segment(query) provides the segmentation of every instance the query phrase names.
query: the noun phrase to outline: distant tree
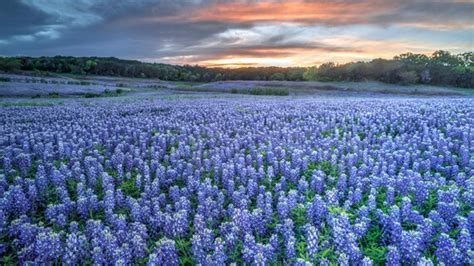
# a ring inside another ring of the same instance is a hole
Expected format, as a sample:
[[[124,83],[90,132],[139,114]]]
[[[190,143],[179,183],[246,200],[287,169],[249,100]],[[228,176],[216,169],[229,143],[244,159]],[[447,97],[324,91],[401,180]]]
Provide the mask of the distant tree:
[[[451,55],[449,52],[440,50],[441,51],[437,51],[432,54],[431,59],[432,63],[438,64],[443,66],[452,67],[456,66],[463,63],[458,59],[458,57]]]
[[[21,66],[22,66],[20,61],[17,59],[16,58],[0,57],[0,70],[8,72],[11,71],[15,71],[20,70]]]
[[[468,52],[456,55],[450,53],[446,51],[436,51],[430,56],[422,54],[407,53],[396,56],[391,60],[377,58],[368,62],[355,62],[342,64],[326,63],[316,67],[303,68],[299,67],[286,68],[278,67],[246,67],[234,69],[220,68],[207,68],[194,65],[172,65],[157,63],[146,63],[134,60],[125,60],[112,57],[77,57],[65,56],[43,57],[0,57],[0,71],[11,72],[29,71],[39,74],[47,72],[61,73],[86,74],[142,78],[153,78],[172,81],[199,81],[203,82],[223,80],[310,80],[333,81],[353,81],[374,80],[389,83],[397,83],[410,84],[419,83],[437,85],[460,86],[470,88],[474,87],[474,56],[472,52]]]
[[[318,76],[320,80],[324,81],[328,81],[337,80],[340,75],[339,74],[343,68],[344,67],[337,68],[337,67],[333,62],[329,62],[323,64],[318,67]]]
[[[300,68],[293,68],[289,70],[287,74],[287,79],[290,80],[294,81],[303,80],[304,69]]]
[[[416,54],[410,53],[406,53],[394,57],[394,60],[400,61],[403,63],[413,65],[426,65],[429,63],[430,59],[429,57],[423,54]]]
[[[223,75],[221,73],[217,73],[217,75],[216,73],[213,79],[213,81],[219,81],[223,79]]]
[[[282,73],[275,73],[271,75],[270,79],[273,80],[285,80],[285,75]]]
[[[398,75],[400,79],[400,83],[404,85],[416,84],[417,83],[419,79],[418,74],[414,71],[403,71],[398,74]]]
[[[309,81],[313,81],[318,80],[318,68],[316,67],[308,67],[305,71],[303,75],[303,79]]]

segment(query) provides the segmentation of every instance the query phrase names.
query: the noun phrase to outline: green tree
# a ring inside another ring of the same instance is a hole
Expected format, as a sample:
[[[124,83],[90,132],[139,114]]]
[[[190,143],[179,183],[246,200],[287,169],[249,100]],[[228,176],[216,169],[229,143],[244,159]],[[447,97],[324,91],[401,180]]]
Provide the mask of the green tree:
[[[275,73],[271,75],[270,79],[273,80],[285,80],[285,75],[282,73]]]
[[[400,79],[400,83],[404,85],[416,84],[418,82],[419,78],[418,74],[414,71],[402,71],[404,72],[400,72],[398,75]]]
[[[315,67],[308,67],[303,74],[303,78],[304,80],[313,81],[318,80],[318,68],[314,66]]]
[[[20,61],[21,60],[15,59],[17,58],[0,57],[0,70],[8,72],[11,71],[17,71],[21,69],[22,65]]]
[[[443,65],[441,66],[453,67],[458,65],[462,63],[457,57],[450,54],[449,52],[440,50],[435,52],[434,52],[431,57],[431,61],[436,64]]]

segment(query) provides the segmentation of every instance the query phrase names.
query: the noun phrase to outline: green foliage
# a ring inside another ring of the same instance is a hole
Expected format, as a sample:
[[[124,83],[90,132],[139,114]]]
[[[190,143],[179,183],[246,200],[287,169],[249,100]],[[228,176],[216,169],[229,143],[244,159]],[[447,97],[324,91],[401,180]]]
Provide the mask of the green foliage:
[[[400,82],[398,83],[405,85],[415,84],[417,83],[419,79],[418,75],[415,70],[414,72],[413,70],[411,71],[403,71],[397,74],[400,79]]]
[[[54,106],[54,104],[50,102],[0,102],[0,107],[43,107]]]
[[[372,224],[369,228],[367,232],[364,236],[359,242],[363,255],[372,259],[375,265],[385,265],[385,255],[387,251],[387,247],[382,242],[382,234],[383,234],[381,229],[379,225]]]
[[[175,242],[176,248],[178,252],[179,260],[180,265],[194,265],[195,263],[193,259],[192,246],[189,238],[179,238],[175,240]]]
[[[12,72],[15,71],[19,70],[22,66],[22,64],[20,60],[16,58],[12,57],[13,58],[5,57],[0,57],[0,71]]]
[[[419,54],[408,53],[395,56],[393,60],[379,59],[375,59],[369,62],[355,62],[337,65],[333,63],[327,63],[323,64],[318,67],[308,68],[303,77],[307,80],[334,81],[356,81],[375,80],[388,83],[405,84],[420,84],[445,85],[461,87],[474,88],[473,52],[456,55],[453,55],[445,51],[436,51],[430,56]]]
[[[288,96],[289,94],[289,89],[285,88],[264,87],[254,87],[256,88],[243,89],[239,89],[235,88],[231,89],[231,93],[236,94],[244,94],[259,95],[263,95],[284,96]]]
[[[94,98],[99,97],[102,95],[95,93],[89,93],[91,92],[84,94],[84,97],[87,98]]]
[[[317,80],[319,79],[318,72],[318,68],[316,67],[310,67],[308,68],[307,68],[303,75],[303,79],[305,80],[312,81]]]
[[[119,188],[123,191],[124,194],[130,196],[134,198],[138,198],[140,195],[140,190],[136,187],[135,182],[136,184],[136,177],[133,177],[128,180],[123,181]]]
[[[273,80],[285,80],[285,75],[282,73],[275,73],[271,75],[270,79]]]
[[[355,62],[337,65],[332,62],[307,68],[297,67],[290,68],[274,67],[247,67],[234,69],[222,68],[209,68],[186,65],[182,66],[154,63],[148,63],[132,60],[124,60],[111,57],[72,57],[66,56],[44,57],[0,57],[0,71],[11,72],[33,71],[39,74],[51,72],[56,73],[68,73],[80,75],[94,75],[115,76],[137,78],[156,78],[161,80],[195,82],[207,82],[225,80],[289,80],[293,81],[308,80],[333,81],[358,81],[375,80],[388,83],[405,84],[419,84],[445,85],[474,88],[474,57],[472,52],[455,55],[445,51],[437,51],[430,56],[419,54],[407,53],[396,56],[392,60],[382,59],[375,59],[369,62]],[[88,85],[88,81],[69,81],[79,85]],[[117,83],[117,87],[123,87],[127,84]],[[30,82],[39,82],[37,79]]]
[[[57,92],[50,92],[52,93],[48,93],[48,98],[61,98],[61,95]]]
[[[318,169],[322,170],[325,174],[329,176],[336,177],[338,176],[338,172],[337,167],[332,165],[331,163],[327,161],[324,161],[319,163],[310,165],[309,168],[310,169],[315,170],[313,169]]]

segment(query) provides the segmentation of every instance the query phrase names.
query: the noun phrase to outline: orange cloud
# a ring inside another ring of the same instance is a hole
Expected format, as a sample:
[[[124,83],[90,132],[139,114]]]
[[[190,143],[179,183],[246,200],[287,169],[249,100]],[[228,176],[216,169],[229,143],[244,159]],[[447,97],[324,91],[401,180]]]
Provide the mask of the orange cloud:
[[[190,21],[220,21],[236,23],[277,21],[282,22],[293,22],[310,23],[317,22],[333,24],[362,23],[367,15],[373,16],[385,12],[389,9],[397,7],[389,2],[381,3],[373,0],[367,1],[340,1],[336,2],[326,1],[316,1],[290,0],[288,1],[239,2],[223,3],[218,3],[198,9],[192,9],[185,10],[176,16],[160,17],[159,20]]]
[[[127,23],[156,22],[195,23],[207,22],[231,23],[235,24],[244,23],[296,23],[316,25],[336,26],[360,24],[389,25],[399,25],[434,30],[473,29],[471,14],[466,17],[465,10],[471,10],[474,6],[474,1],[458,1],[454,0],[445,2],[415,1],[363,0],[364,1],[346,0],[329,1],[325,0],[292,0],[280,1],[265,0],[261,1],[233,1],[199,5],[190,5],[171,15],[166,16],[147,17],[129,22]],[[437,12],[436,16],[432,12]]]

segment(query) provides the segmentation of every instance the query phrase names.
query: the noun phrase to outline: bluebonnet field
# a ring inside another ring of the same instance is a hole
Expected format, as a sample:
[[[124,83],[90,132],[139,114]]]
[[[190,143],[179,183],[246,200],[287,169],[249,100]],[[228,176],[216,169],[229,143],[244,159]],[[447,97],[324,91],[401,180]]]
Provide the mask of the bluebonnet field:
[[[221,265],[232,263],[253,265],[276,264],[306,265],[311,264],[370,265],[374,264],[449,265],[474,264],[473,240],[474,230],[474,102],[470,99],[342,99],[304,100],[240,98],[232,99],[161,101],[98,101],[90,105],[70,103],[61,106],[3,107],[0,113],[0,255],[3,263],[129,264],[170,265],[186,264]]]

